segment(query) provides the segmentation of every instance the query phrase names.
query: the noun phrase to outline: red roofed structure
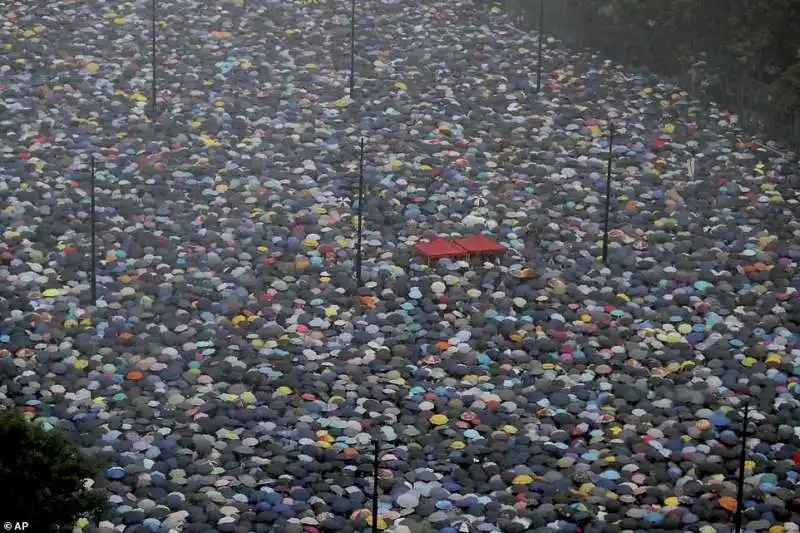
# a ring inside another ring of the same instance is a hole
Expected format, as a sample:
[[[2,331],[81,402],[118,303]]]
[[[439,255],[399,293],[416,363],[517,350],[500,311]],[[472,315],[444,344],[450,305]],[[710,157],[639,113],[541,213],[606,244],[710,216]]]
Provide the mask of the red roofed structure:
[[[464,255],[465,251],[450,240],[438,238],[426,243],[420,243],[415,245],[415,247],[425,258],[430,259],[455,258]]]
[[[488,255],[495,256],[505,253],[506,248],[487,236],[481,234],[468,237],[461,237],[453,239],[447,239],[437,238],[428,243],[419,243],[414,246],[426,260],[447,258],[454,259],[463,258],[468,260],[473,257],[479,257]]]
[[[453,243],[465,250],[470,254],[501,254],[505,252],[505,248],[494,240],[482,234],[453,239]]]

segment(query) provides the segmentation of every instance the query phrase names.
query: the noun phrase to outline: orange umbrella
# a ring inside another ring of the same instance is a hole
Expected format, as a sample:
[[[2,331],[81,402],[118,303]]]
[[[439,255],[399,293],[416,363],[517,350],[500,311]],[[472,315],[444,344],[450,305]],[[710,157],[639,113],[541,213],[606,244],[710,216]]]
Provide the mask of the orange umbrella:
[[[731,512],[735,512],[737,508],[737,501],[735,498],[728,496],[724,496],[719,499],[719,505],[723,508]]]

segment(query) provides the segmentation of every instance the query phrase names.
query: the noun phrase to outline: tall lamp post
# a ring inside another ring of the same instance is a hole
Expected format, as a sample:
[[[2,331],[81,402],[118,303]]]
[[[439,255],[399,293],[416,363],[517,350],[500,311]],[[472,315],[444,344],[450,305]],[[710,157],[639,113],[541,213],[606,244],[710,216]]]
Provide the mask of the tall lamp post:
[[[95,182],[96,178],[95,161],[94,155],[91,155],[90,162],[90,222],[91,244],[91,277],[90,281],[92,305],[97,305],[97,264],[96,241],[96,189]]]
[[[545,0],[539,0],[540,11],[539,12],[539,22],[538,49],[537,74],[537,94],[541,92],[541,85],[543,53],[544,18],[544,6]]]
[[[746,447],[748,429],[749,415],[749,404],[745,403],[743,410],[743,423],[741,439],[739,462],[739,469],[737,483],[737,495],[736,499],[737,503],[734,519],[735,533],[741,533],[742,528],[743,508],[743,504],[745,477]]]
[[[611,181],[614,155],[613,151],[614,143],[614,126],[613,122],[610,122],[609,137],[609,146],[607,166],[606,192],[605,207],[604,226],[602,250],[602,258],[603,264],[607,266],[608,248],[609,221],[610,215]]]
[[[157,40],[156,36],[157,20],[156,12],[157,8],[157,0],[152,0],[151,5],[151,13],[152,17],[151,24],[151,55],[152,69],[151,92],[151,108],[152,118],[155,119],[157,115],[157,104],[156,100],[157,96],[157,78],[156,74],[157,64],[156,60],[157,48]]]
[[[356,255],[356,279],[357,289],[361,289],[362,285],[362,243],[363,223],[364,201],[364,138],[360,138],[360,153],[359,174],[358,197],[358,208]]]
[[[354,77],[355,55],[355,30],[356,0],[351,0],[351,23],[350,46],[350,65],[349,86],[350,98],[354,99]]]

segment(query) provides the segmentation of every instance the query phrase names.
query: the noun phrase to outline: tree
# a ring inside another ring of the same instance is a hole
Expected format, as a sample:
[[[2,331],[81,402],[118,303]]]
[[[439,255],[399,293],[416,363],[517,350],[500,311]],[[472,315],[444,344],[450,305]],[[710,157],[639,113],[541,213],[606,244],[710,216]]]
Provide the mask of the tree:
[[[789,113],[795,110],[800,110],[800,60],[791,67],[785,71],[776,83],[780,90],[778,105],[781,112]]]
[[[732,90],[745,76],[758,81],[775,91],[776,111],[787,114],[800,111],[800,35],[795,21],[800,20],[800,0],[730,0],[720,3],[686,0],[563,0],[569,7],[568,13],[571,18],[588,18],[591,23],[583,25],[585,45],[597,48],[618,60],[649,67],[659,73],[679,76],[689,71],[694,63],[702,59],[707,74],[715,73],[728,82],[726,90]],[[531,10],[539,3],[531,2]],[[550,6],[563,2],[550,2]]]
[[[106,507],[106,499],[102,491],[86,489],[86,479],[95,479],[100,467],[98,462],[85,456],[71,440],[56,432],[47,432],[39,426],[28,421],[25,416],[15,411],[5,410],[0,412],[0,500],[6,512],[4,520],[28,521],[34,531],[53,531],[70,530],[81,516],[97,521]]]

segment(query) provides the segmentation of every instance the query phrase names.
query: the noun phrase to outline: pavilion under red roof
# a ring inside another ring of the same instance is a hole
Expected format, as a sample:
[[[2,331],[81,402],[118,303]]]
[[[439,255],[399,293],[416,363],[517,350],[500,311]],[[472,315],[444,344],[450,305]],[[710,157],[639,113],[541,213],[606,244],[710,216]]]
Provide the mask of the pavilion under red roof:
[[[425,257],[431,259],[451,258],[465,255],[465,250],[454,244],[452,241],[438,238],[426,243],[419,243],[415,245],[416,249]]]
[[[459,238],[454,239],[452,242],[470,254],[480,254],[501,253],[505,252],[505,248],[494,240],[482,234]]]
[[[472,236],[449,239],[436,238],[427,243],[419,243],[414,246],[426,259],[459,258],[463,257],[468,258],[473,255],[492,254],[501,254],[505,252],[506,248],[492,239],[484,235],[480,234]]]

